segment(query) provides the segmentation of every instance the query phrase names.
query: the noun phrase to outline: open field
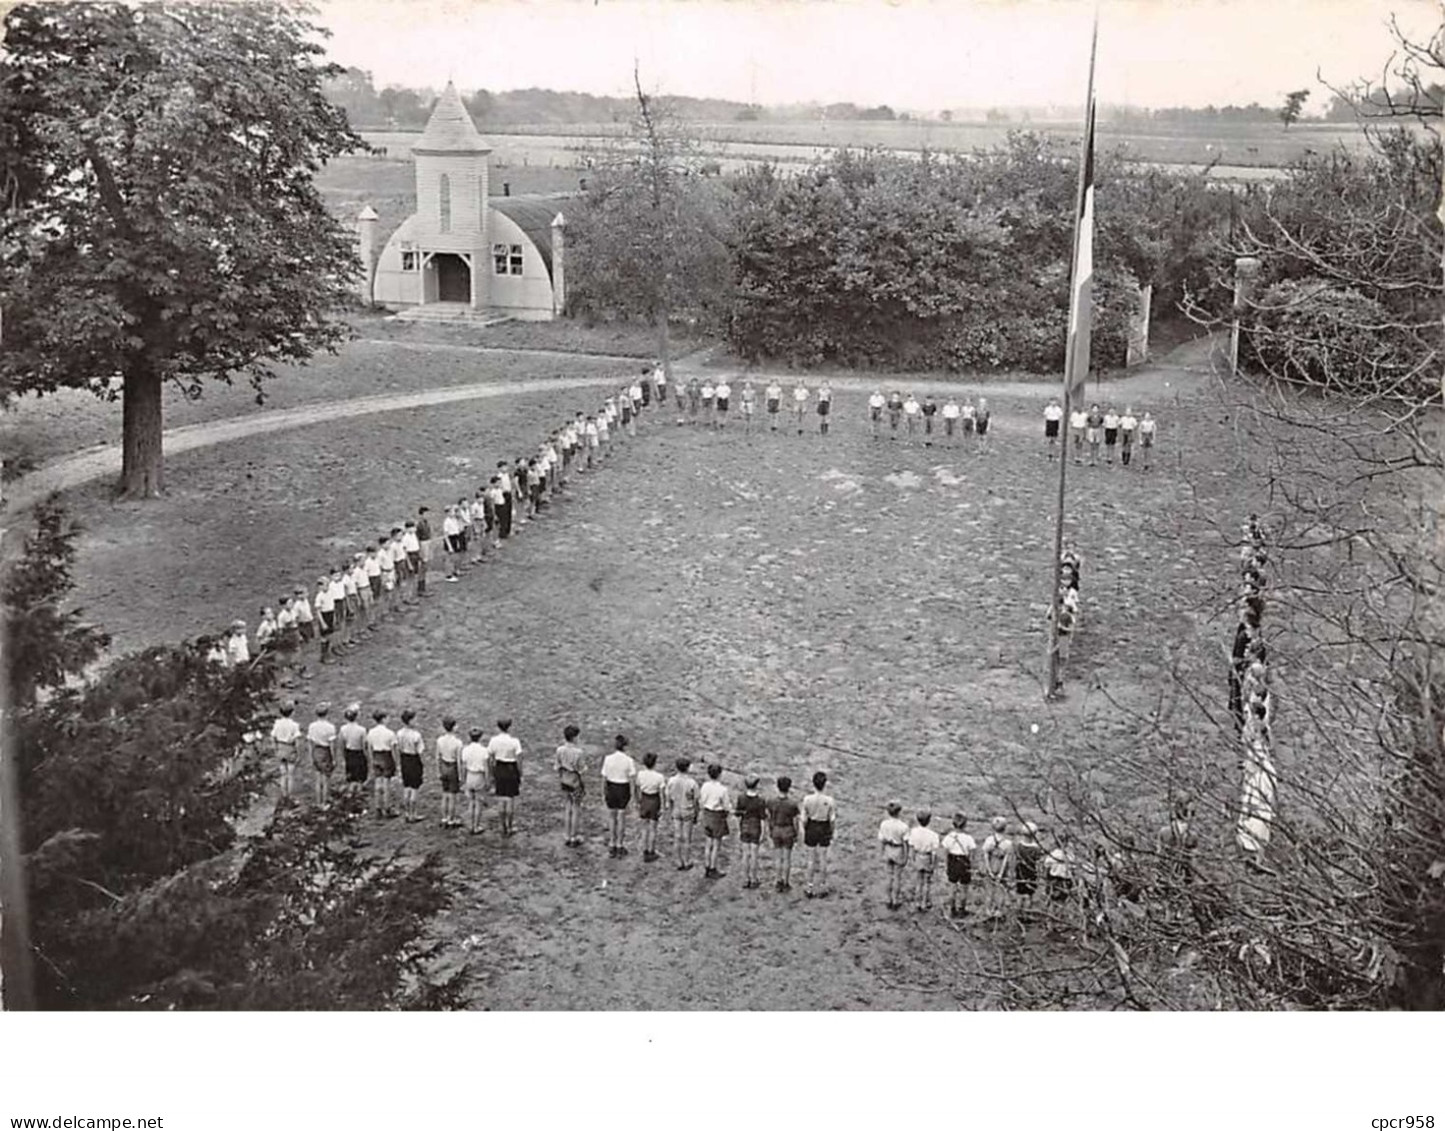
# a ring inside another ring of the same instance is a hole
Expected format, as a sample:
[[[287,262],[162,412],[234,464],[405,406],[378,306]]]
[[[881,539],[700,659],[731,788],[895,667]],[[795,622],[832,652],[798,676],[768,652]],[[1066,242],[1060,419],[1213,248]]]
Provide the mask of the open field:
[[[872,147],[905,151],[969,152],[1001,145],[1011,130],[1028,129],[1053,134],[1070,143],[1077,142],[1081,123],[1072,121],[946,123],[920,120],[884,122],[827,120],[811,122],[738,122],[693,124],[705,153],[723,158],[727,168],[770,159],[784,164],[815,161],[830,149]],[[1286,130],[1280,123],[1221,123],[1206,127],[1152,123],[1146,126],[1099,124],[1099,146],[1104,149],[1122,147],[1130,159],[1166,165],[1201,166],[1213,161],[1235,170],[1268,169],[1287,164],[1310,152],[1326,152],[1338,145],[1354,148],[1364,145],[1364,135],[1354,124],[1303,123]],[[593,126],[527,127],[491,135],[497,160],[509,166],[505,174],[514,179],[529,171],[546,169],[556,173],[584,165],[589,155],[626,131],[624,127],[608,123]],[[419,133],[366,133],[367,141],[387,147],[389,158],[407,156]]]
[[[1033,792],[1039,760],[1080,758],[1081,741],[1129,742],[1131,723],[1109,704],[1149,700],[1168,661],[1206,680],[1228,631],[1218,593],[1229,588],[1230,547],[1191,517],[1204,507],[1225,521],[1250,504],[1231,485],[1214,440],[1225,433],[1210,404],[1177,397],[1157,380],[1136,382],[1165,424],[1156,469],[1073,468],[1071,540],[1085,555],[1086,620],[1071,665],[1072,698],[1051,709],[1041,703],[1044,608],[1050,570],[1054,476],[1039,439],[1039,397],[993,395],[995,434],[989,453],[869,439],[859,390],[840,392],[834,436],[712,434],[647,417],[640,436],[493,559],[377,634],[364,649],[309,678],[298,691],[303,718],[317,699],[417,709],[426,734],[451,710],[470,726],[510,713],[529,756],[517,838],[462,838],[429,825],[364,827],[377,850],[442,848],[459,889],[454,907],[435,922],[451,963],[468,963],[476,977],[472,1004],[484,1008],[927,1008],[959,1005],[951,964],[1022,943],[1033,957],[1056,945],[1045,932],[984,921],[956,932],[944,919],[883,911],[872,838],[885,799],[969,813],[976,832],[996,810],[1038,814]],[[561,391],[336,422],[320,437],[296,430],[187,454],[172,460],[173,495],[145,506],[111,506],[98,484],[73,494],[83,524],[78,599],[127,646],[200,632],[245,611],[426,501],[436,506],[468,490],[497,457],[513,455],[550,421],[597,398]],[[742,888],[732,839],[719,882],[641,862],[633,826],[631,857],[606,859],[596,789],[589,801],[587,845],[564,850],[546,754],[571,719],[595,753],[619,729],[632,736],[634,752],[721,760],[735,789],[741,772],[829,772],[841,807],[834,898]],[[440,382],[447,352],[415,355],[411,379]],[[1141,795],[1132,802],[1152,814],[1162,798]],[[1185,452],[1171,446],[1181,427],[1193,438]]]

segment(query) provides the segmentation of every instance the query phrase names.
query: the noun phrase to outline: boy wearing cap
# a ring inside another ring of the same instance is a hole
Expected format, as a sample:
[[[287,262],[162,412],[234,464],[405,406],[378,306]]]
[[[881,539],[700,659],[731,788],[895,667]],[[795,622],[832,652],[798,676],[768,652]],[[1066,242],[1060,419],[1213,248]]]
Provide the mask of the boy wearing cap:
[[[460,827],[462,823],[457,814],[457,800],[461,784],[461,770],[460,761],[463,743],[460,737],[455,734],[456,721],[455,717],[447,716],[442,720],[443,730],[434,743],[438,776],[442,792],[440,824],[442,828]]]
[[[271,733],[271,739],[278,762],[282,805],[289,805],[291,801],[298,740],[301,734],[301,728],[293,719],[294,704],[287,700],[280,705],[280,717],[275,721]]]
[[[931,820],[931,812],[925,809],[917,812],[915,825],[908,835],[907,841],[909,858],[916,874],[915,893],[916,910],[922,912],[931,909],[931,885],[940,849],[940,836],[929,827]]]
[[[760,778],[754,774],[746,776],[744,793],[737,800],[736,809],[738,814],[745,875],[744,887],[755,889],[761,886],[759,862],[759,851],[764,821],[768,819],[768,803],[759,793]]]
[[[377,818],[389,818],[398,815],[392,808],[391,787],[396,771],[396,758],[397,734],[384,724],[388,716],[386,711],[377,709],[373,714],[374,726],[366,732],[365,747],[369,757],[374,777],[373,790]]]
[[[470,741],[461,750],[460,757],[465,777],[464,788],[468,803],[468,830],[470,835],[479,835],[482,831],[482,815],[485,793],[487,789],[489,760],[487,748],[481,741],[484,732],[481,727],[470,728]]]
[[[329,703],[321,702],[315,709],[316,718],[309,726],[307,732],[315,775],[315,800],[318,807],[326,807],[330,800],[330,779],[334,770],[338,738],[337,728],[329,719]]]
[[[898,909],[902,904],[903,870],[906,861],[909,827],[901,818],[901,803],[895,800],[887,804],[885,817],[880,824],[878,833],[881,855],[886,874],[886,905],[889,910]]]
[[[776,891],[785,892],[791,889],[791,860],[793,849],[797,842],[801,817],[801,810],[798,804],[790,795],[792,780],[784,774],[776,779],[778,795],[768,803],[768,815],[770,835],[775,853],[774,859]]]
[[[557,771],[564,802],[564,844],[569,847],[578,846],[583,842],[580,832],[583,799],[585,795],[584,777],[585,769],[584,761],[585,753],[576,741],[580,733],[579,727],[569,723],[564,729],[564,742],[556,749],[554,765]]]
[[[953,817],[953,828],[942,837],[942,846],[946,861],[946,875],[950,892],[949,918],[958,919],[967,916],[967,898],[972,876],[972,855],[976,849],[976,842],[966,831],[967,819],[965,814],[958,812]]]
[[[656,770],[657,754],[650,752],[643,756],[643,769],[638,772],[635,780],[639,817],[642,823],[643,837],[643,860],[650,863],[659,858],[656,849],[659,823],[666,780],[663,774]]]
[[[668,780],[666,788],[666,801],[674,822],[674,842],[677,860],[677,870],[683,871],[692,869],[691,855],[693,831],[698,819],[698,783],[690,774],[691,760],[685,757],[678,757],[675,762],[676,773]]]

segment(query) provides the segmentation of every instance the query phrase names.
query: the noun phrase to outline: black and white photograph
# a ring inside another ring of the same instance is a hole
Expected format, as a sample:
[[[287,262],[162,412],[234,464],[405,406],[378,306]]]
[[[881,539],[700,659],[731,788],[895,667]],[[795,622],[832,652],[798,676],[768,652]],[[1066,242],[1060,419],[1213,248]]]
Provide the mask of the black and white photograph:
[[[21,1128],[388,1127],[437,1120],[587,1121],[916,1118],[1117,1127],[1218,1127],[1222,1120],[1411,1131],[1445,1120],[1420,1020],[1445,1008],[1445,10],[1426,0],[6,0],[0,15],[0,1119]]]

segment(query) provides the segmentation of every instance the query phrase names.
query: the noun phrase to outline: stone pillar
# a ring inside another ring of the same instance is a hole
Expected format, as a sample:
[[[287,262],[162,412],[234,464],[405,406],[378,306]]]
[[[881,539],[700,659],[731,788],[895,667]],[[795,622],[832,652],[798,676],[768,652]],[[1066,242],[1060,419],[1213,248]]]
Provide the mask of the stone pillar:
[[[552,301],[553,317],[560,317],[565,311],[565,217],[559,212],[551,222],[552,244]]]
[[[355,224],[357,238],[357,254],[360,261],[360,270],[357,281],[357,293],[362,304],[370,307],[373,303],[373,284],[377,253],[376,245],[379,216],[370,205],[365,205],[357,217]]]
[[[1248,306],[1253,296],[1254,284],[1261,268],[1261,261],[1252,257],[1240,257],[1235,260],[1235,284],[1233,306],[1233,318],[1230,348],[1230,370],[1232,375],[1239,375],[1239,349],[1241,330],[1241,320],[1247,313]]]

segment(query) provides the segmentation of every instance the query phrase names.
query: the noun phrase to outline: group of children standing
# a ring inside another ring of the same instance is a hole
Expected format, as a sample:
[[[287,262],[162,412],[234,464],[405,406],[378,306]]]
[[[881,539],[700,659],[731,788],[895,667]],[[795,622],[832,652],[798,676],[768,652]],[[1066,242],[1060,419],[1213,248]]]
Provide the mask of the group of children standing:
[[[676,422],[678,426],[700,424],[711,429],[726,430],[730,419],[737,419],[746,434],[752,432],[759,405],[759,393],[751,379],[744,379],[735,398],[732,384],[725,375],[715,379],[708,377],[691,379],[676,391]],[[834,393],[828,381],[824,379],[814,392],[803,380],[797,380],[788,392],[777,379],[772,379],[762,390],[763,407],[771,433],[791,427],[801,436],[808,430],[808,415],[816,415],[819,435],[828,435]]]
[[[314,591],[300,585],[263,608],[253,636],[248,635],[246,620],[236,619],[224,633],[199,640],[211,660],[229,666],[243,665],[265,649],[303,661],[313,650],[320,663],[331,663],[359,647],[390,616],[418,605],[433,592],[428,587],[437,553],[443,554],[444,582],[454,582],[529,522],[539,517],[574,475],[581,475],[604,462],[622,435],[636,437],[638,419],[655,389],[650,367],[609,395],[592,415],[580,411],[545,436],[533,454],[499,461],[488,482],[444,509],[440,526],[435,525],[430,506],[418,506],[416,517],[394,526],[317,578]]]
[[[910,391],[906,396],[895,388],[886,397],[879,387],[870,395],[868,403],[870,426],[874,440],[881,436],[884,417],[886,413],[890,439],[897,439],[902,424],[909,439],[921,433],[927,446],[932,447],[936,435],[947,447],[962,442],[977,450],[987,450],[991,411],[986,398],[979,397],[976,404],[971,395],[961,402],[951,393],[941,405],[931,393],[921,402]]]
[[[1085,443],[1089,446],[1090,466],[1097,466],[1100,446],[1104,448],[1107,464],[1112,465],[1118,450],[1120,464],[1125,467],[1130,466],[1137,443],[1143,469],[1148,471],[1157,432],[1157,423],[1150,412],[1146,410],[1141,417],[1136,417],[1132,406],[1127,406],[1121,416],[1111,404],[1102,410],[1096,402],[1087,409],[1074,408],[1068,416],[1075,464],[1082,464]],[[1057,398],[1052,398],[1044,410],[1045,439],[1050,461],[1054,459],[1058,448],[1064,411]]]

